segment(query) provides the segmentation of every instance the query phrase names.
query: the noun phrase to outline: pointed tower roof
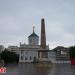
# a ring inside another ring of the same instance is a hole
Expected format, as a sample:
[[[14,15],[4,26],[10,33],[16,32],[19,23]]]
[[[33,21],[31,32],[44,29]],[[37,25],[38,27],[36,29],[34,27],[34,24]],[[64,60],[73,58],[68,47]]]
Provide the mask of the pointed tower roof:
[[[34,30],[35,28],[33,25],[33,33],[27,37],[39,37],[35,32]]]

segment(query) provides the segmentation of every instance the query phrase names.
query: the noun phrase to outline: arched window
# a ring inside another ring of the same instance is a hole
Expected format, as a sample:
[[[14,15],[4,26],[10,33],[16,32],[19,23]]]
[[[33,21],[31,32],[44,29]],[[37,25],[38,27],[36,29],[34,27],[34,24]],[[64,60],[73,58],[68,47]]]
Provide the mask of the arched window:
[[[25,57],[25,60],[27,60],[27,57]]]
[[[30,60],[32,60],[32,57],[30,55]]]
[[[21,60],[23,60],[23,56],[21,56]]]

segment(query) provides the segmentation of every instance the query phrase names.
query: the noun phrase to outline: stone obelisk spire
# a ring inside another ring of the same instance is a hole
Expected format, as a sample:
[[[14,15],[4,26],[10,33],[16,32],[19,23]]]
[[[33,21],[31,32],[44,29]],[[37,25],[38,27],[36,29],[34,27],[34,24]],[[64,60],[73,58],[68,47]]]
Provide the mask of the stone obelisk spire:
[[[41,20],[41,48],[46,49],[46,39],[45,26],[45,21],[43,17]]]

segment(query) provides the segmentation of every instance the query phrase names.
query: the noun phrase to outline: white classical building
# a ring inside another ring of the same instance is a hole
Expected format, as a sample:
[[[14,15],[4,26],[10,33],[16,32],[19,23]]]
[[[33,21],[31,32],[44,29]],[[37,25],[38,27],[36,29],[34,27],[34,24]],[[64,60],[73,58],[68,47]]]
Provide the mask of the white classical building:
[[[34,59],[38,59],[38,55],[39,41],[39,36],[35,34],[34,30],[33,28],[33,33],[29,36],[28,37],[28,42],[30,43],[26,44],[21,44],[20,42],[20,46],[19,51],[20,51],[19,62],[33,62]]]
[[[33,62],[35,59],[38,60],[38,50],[37,49],[39,48],[33,48],[33,47],[29,45],[24,45],[27,47],[23,47],[24,44],[21,44],[20,47],[20,53],[19,62]]]

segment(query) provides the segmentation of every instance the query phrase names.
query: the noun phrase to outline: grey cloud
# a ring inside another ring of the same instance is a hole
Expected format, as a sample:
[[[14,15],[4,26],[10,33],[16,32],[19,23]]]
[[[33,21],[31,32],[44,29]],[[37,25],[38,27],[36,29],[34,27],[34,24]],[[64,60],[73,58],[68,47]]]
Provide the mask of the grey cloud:
[[[44,17],[46,21],[46,30],[47,40],[50,44],[50,42],[55,42],[51,45],[53,46],[54,45],[59,45],[58,42],[56,44],[56,41],[59,41],[59,44],[60,42],[62,46],[64,42],[64,46],[67,41],[69,41],[71,46],[75,42],[71,43],[72,42],[70,41],[75,39],[74,33],[75,35],[75,21],[74,23],[75,17],[75,0],[47,0],[49,1],[45,0],[31,0],[33,1],[25,0],[0,0],[0,42],[2,42],[2,40],[3,40],[11,44],[11,43],[15,43],[14,44],[16,43],[14,42],[19,43],[19,41],[25,42],[23,41],[27,40],[27,38],[32,32],[32,28],[33,24],[35,26],[35,30],[38,35],[40,36],[40,27],[41,21],[40,21],[42,17]]]

